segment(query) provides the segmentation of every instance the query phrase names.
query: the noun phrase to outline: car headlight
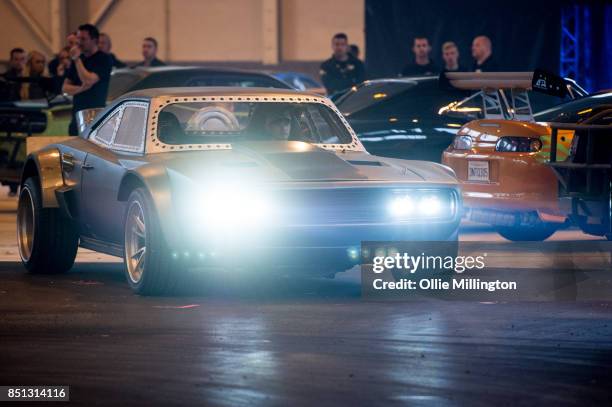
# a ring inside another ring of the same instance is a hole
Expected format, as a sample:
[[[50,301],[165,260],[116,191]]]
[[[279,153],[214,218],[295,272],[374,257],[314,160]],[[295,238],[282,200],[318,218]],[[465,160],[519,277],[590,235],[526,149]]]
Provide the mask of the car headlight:
[[[453,148],[457,150],[468,150],[472,148],[472,137],[468,135],[459,135],[454,137],[453,144]]]
[[[454,216],[455,208],[455,201],[452,193],[444,193],[440,191],[407,191],[399,192],[389,200],[388,211],[392,218],[402,220],[417,219],[415,220],[429,219],[450,218]]]
[[[497,141],[496,146],[496,151],[501,152],[535,152],[540,151],[542,147],[542,143],[539,138],[519,137],[509,137],[502,137]]]
[[[226,187],[208,189],[197,194],[195,198],[190,204],[190,213],[199,226],[213,230],[248,228],[261,225],[269,220],[274,212],[273,206],[264,193],[250,189]]]

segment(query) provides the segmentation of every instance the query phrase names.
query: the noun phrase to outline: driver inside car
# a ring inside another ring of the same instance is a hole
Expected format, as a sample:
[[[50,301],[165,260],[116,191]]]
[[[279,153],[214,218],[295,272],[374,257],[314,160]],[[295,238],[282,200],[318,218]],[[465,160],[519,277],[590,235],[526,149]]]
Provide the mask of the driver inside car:
[[[265,120],[265,132],[267,136],[275,140],[281,140],[285,141],[288,140],[291,134],[292,124],[292,120],[290,115],[288,111],[284,111],[277,113],[268,115]]]

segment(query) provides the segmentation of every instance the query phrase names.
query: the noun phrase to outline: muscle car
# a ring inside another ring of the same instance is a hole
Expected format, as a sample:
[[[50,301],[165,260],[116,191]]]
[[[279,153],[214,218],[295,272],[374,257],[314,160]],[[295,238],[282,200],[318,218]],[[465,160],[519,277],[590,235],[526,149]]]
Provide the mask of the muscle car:
[[[137,294],[169,293],[186,270],[211,267],[240,268],[333,275],[358,263],[360,241],[419,240],[456,240],[461,211],[461,194],[453,171],[439,164],[370,156],[334,104],[326,98],[290,90],[247,88],[158,88],[128,93],[95,115],[77,138],[48,146],[29,156],[23,171],[18,208],[18,248],[25,268],[33,273],[58,273],[70,270],[79,246],[124,258],[126,279]]]

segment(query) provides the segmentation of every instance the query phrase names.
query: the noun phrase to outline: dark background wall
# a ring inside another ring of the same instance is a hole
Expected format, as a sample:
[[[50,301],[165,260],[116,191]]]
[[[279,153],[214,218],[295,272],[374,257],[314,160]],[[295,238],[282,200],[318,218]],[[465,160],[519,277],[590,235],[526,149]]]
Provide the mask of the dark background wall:
[[[411,47],[414,36],[420,35],[428,37],[432,46],[432,57],[438,66],[442,65],[441,46],[445,41],[454,41],[459,47],[462,66],[471,67],[472,61],[470,48],[472,39],[478,35],[488,35],[493,43],[493,56],[503,70],[526,70],[540,67],[558,70],[559,56],[560,10],[559,3],[518,0],[502,3],[494,1],[475,0],[463,2],[444,0],[425,1],[421,0],[366,0],[366,30],[367,70],[372,77],[395,76],[412,57]]]
[[[444,0],[366,0],[365,19],[367,56],[366,65],[370,78],[396,76],[413,57],[411,50],[413,38],[418,35],[428,37],[432,46],[432,58],[438,66],[442,66],[441,45],[446,41],[454,41],[459,47],[461,64],[468,69],[472,66],[471,49],[472,39],[478,35],[488,35],[492,40],[494,57],[501,69],[510,71],[543,68],[560,73],[560,52],[562,21],[561,15],[578,7],[580,18],[578,24],[578,66],[573,77],[590,91],[612,88],[612,3],[608,1],[557,1],[515,0],[508,2],[477,0],[463,2]]]

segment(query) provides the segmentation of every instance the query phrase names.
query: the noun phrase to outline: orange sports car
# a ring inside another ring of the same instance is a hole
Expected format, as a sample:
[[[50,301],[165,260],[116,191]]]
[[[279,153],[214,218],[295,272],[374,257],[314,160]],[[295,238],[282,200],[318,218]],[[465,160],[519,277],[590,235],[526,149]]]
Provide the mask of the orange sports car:
[[[473,112],[484,118],[469,122],[459,130],[452,143],[443,153],[442,162],[453,169],[462,186],[467,219],[492,225],[505,238],[516,241],[546,239],[565,223],[567,216],[558,205],[557,179],[551,168],[545,164],[549,160],[551,132],[546,123],[534,121],[528,92],[532,89],[533,73],[455,73],[446,75],[454,87],[480,91],[463,101],[454,103],[441,109],[440,113],[457,112]],[[557,153],[558,161],[567,157],[573,134],[570,130],[559,133]],[[480,99],[482,103],[478,107],[474,102]]]

